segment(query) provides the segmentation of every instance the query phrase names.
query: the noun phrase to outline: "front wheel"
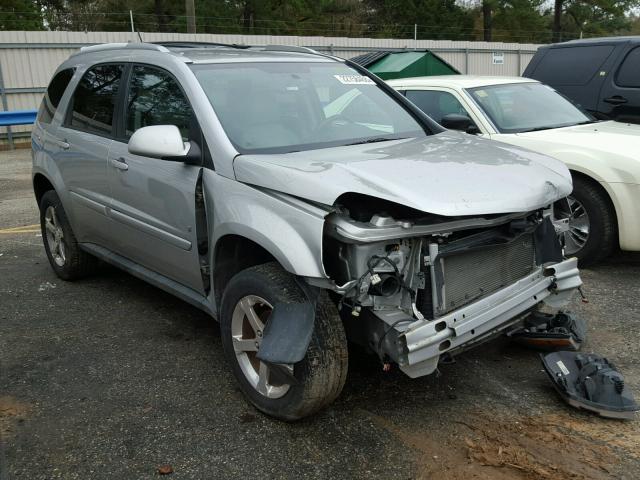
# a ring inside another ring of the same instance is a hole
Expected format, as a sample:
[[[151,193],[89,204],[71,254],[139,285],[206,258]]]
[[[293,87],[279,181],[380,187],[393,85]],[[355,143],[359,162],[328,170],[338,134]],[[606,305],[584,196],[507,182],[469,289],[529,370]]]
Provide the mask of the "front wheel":
[[[564,232],[565,255],[569,257],[577,257],[581,267],[593,264],[609,256],[615,248],[617,231],[615,215],[605,192],[596,184],[589,180],[578,176],[573,179],[574,190],[567,198],[557,202],[554,206],[554,213],[556,217],[561,219],[565,218],[569,221],[568,231]]]
[[[243,392],[252,404],[264,413],[283,420],[292,421],[308,416],[329,404],[340,394],[346,378],[348,361],[346,336],[338,311],[323,292],[317,304],[313,335],[307,352],[302,361],[292,365],[271,365],[257,358],[263,334],[274,306],[278,303],[299,303],[308,301],[292,275],[283,270],[277,263],[268,263],[243,270],[232,278],[223,294],[220,319],[222,341],[225,355]]]

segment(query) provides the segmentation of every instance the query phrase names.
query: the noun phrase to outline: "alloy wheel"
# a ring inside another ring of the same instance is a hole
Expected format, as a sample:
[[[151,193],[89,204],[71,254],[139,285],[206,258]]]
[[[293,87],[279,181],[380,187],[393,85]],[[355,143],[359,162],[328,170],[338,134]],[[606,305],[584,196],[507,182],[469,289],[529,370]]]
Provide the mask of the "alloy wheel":
[[[65,265],[66,261],[66,248],[63,229],[57,216],[54,206],[50,206],[46,209],[45,216],[45,225],[46,239],[48,243],[50,253],[56,265],[61,267]]]
[[[263,396],[273,399],[280,398],[288,392],[290,385],[281,383],[274,379],[269,365],[256,357],[261,345],[265,326],[274,307],[261,297],[254,295],[249,295],[240,299],[234,309],[231,321],[231,332],[234,349],[238,363],[249,384]],[[293,366],[288,364],[285,368],[293,372]]]
[[[568,230],[563,233],[565,246],[565,253],[568,255],[573,255],[584,247],[588,240],[590,232],[590,224],[589,217],[583,204],[572,196],[568,196],[562,208],[556,210],[556,217],[562,219],[568,219]]]

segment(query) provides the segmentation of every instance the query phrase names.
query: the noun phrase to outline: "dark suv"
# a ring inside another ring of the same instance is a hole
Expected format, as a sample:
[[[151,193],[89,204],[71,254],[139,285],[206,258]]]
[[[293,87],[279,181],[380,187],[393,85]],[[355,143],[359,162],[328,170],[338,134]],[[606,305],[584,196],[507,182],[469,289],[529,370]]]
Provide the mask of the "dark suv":
[[[570,41],[540,48],[524,72],[523,76],[538,80],[551,86],[600,119],[609,119],[623,122],[640,123],[640,36],[630,37],[604,38]]]

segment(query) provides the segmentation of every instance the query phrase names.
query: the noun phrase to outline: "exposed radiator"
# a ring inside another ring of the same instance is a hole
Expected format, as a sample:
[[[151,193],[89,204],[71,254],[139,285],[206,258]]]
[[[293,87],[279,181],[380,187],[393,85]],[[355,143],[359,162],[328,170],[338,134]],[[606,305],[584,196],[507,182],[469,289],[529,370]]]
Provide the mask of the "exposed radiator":
[[[533,235],[525,234],[509,243],[474,249],[469,251],[453,252],[437,259],[439,273],[434,273],[435,290],[433,310],[436,317],[442,315],[509,285],[531,273],[536,267]]]

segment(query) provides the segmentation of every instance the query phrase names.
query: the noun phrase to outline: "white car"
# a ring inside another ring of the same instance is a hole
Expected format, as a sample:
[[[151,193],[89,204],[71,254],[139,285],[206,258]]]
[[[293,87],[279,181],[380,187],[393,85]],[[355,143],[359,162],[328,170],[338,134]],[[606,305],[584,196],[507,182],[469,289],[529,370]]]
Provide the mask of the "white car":
[[[559,202],[554,205],[554,215],[558,218],[568,218],[568,228],[564,233],[566,254],[579,257],[582,265],[594,262],[608,256],[618,244],[622,250],[640,251],[640,126],[609,121],[596,121],[550,87],[533,80],[519,77],[488,77],[457,75],[399,79],[387,82],[394,88],[402,93],[423,111],[446,128],[464,131],[532,150],[560,159],[570,168],[575,189],[566,202]]]

